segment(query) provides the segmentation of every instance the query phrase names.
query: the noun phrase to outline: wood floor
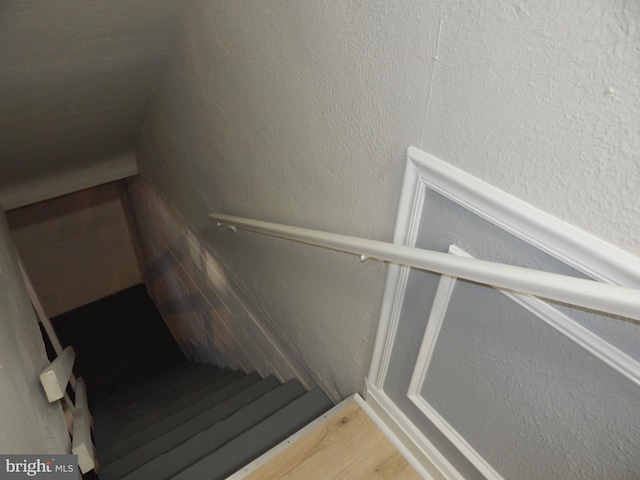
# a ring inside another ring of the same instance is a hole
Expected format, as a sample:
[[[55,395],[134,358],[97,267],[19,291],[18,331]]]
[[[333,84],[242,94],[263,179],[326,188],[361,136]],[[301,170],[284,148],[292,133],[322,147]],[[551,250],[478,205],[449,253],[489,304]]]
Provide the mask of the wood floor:
[[[251,464],[245,472],[234,475],[232,479],[259,480],[290,479],[295,480],[331,480],[335,479],[350,480],[381,479],[408,480],[421,479],[418,475],[356,402],[353,402],[296,441],[292,441],[288,448],[280,447],[278,452],[268,454],[269,460],[259,459],[257,466]]]

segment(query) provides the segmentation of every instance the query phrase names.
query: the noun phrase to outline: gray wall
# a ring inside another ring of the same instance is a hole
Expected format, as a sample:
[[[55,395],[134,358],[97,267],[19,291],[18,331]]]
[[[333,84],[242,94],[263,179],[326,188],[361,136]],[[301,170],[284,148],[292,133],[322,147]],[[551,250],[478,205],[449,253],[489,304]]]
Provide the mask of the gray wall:
[[[66,453],[70,451],[68,433],[59,402],[49,405],[39,380],[39,374],[48,364],[43,341],[35,316],[19,272],[16,253],[9,234],[4,212],[0,207],[0,396],[0,452],[7,454],[46,453]]]
[[[230,273],[289,346],[300,354],[325,390],[344,396],[363,387],[381,301],[385,268],[371,261],[362,265],[354,258],[245,233],[219,232],[208,225],[207,213],[217,211],[383,240],[391,238],[406,148],[413,144],[633,253],[640,254],[637,150],[638,78],[638,3],[619,0],[596,0],[585,5],[557,0],[533,5],[514,0],[479,2],[404,1],[340,2],[310,1],[258,2],[191,1],[184,4],[163,86],[146,119],[138,154],[140,170],[212,250],[216,251]]]
[[[505,479],[636,479],[640,440],[640,421],[635,413],[640,407],[637,385],[535,315],[495,289],[469,282],[457,281],[446,311],[420,395]],[[427,189],[416,246],[445,253],[452,243],[478,258],[582,277],[581,273],[436,193]],[[412,270],[384,390],[402,410],[453,462],[467,478],[483,478],[454,448],[444,436],[406,396],[439,281],[435,274]],[[636,323],[554,304],[558,309],[638,361],[640,328]]]

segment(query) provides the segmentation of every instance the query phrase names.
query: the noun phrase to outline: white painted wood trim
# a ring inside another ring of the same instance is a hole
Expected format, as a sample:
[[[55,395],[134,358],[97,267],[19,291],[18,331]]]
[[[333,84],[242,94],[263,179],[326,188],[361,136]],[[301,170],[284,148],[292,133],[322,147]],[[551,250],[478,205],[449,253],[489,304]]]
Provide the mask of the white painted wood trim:
[[[640,284],[640,259],[631,255],[516,198],[414,147],[409,147],[407,154],[407,160],[394,233],[394,243],[410,246],[415,246],[415,236],[423,207],[426,188],[430,188],[545,252],[567,263],[578,270],[601,281],[637,288]],[[368,377],[378,388],[382,388],[403,303],[408,271],[401,271],[402,267],[391,265],[387,276],[377,336]]]
[[[355,400],[355,395],[344,400],[313,421],[302,428],[289,437],[248,464],[240,470],[230,476],[225,480],[239,480],[243,479],[270,461],[291,446],[302,439],[308,434],[317,428],[321,426],[353,404]]]
[[[78,461],[81,472],[85,473],[95,468],[95,449],[91,435],[91,422],[88,404],[85,384],[82,378],[78,378],[75,390],[75,409],[73,417],[72,446],[72,453],[78,455]]]
[[[89,167],[77,169],[6,187],[0,191],[0,203],[5,210],[9,210],[103,184],[129,177],[137,174],[138,170],[134,151],[96,163],[92,163]]]
[[[74,413],[72,447],[72,453],[78,456],[78,463],[82,473],[86,473],[95,468],[95,452],[91,437],[90,424],[90,418],[88,409],[84,408],[77,408]]]
[[[427,323],[427,325],[420,350],[416,361],[416,365],[410,383],[408,392],[409,396],[420,391],[425,381],[428,369],[433,353],[451,298],[456,281],[453,277],[442,276],[438,285],[432,308]]]
[[[456,282],[456,278],[442,276],[439,283],[433,305],[411,379],[407,396],[416,406],[449,440],[478,470],[484,477],[490,480],[504,480],[498,473],[444,418],[421,394],[435,347],[451,298]],[[451,245],[449,252],[454,253],[456,248]]]
[[[385,424],[397,440],[421,466],[421,471],[425,471],[435,480],[464,480],[464,478],[430,441],[395,404],[386,394],[383,390],[378,389],[372,384],[367,382],[365,397],[366,402],[381,422]]]
[[[244,229],[402,265],[409,265],[450,276],[463,278],[511,290],[533,294],[567,303],[583,306],[640,320],[639,292],[633,289],[640,287],[640,260],[617,248],[545,213],[423,152],[409,148],[402,197],[393,241],[404,245],[391,244],[213,213],[209,218],[220,225]],[[481,261],[460,263],[442,253],[410,248],[415,242],[415,237],[411,238],[411,230],[417,228],[424,202],[425,188],[431,189],[591,277],[613,285],[607,285],[566,276]],[[408,275],[408,267],[390,266],[384,302],[367,389],[367,400],[399,437],[407,439],[407,447],[429,452],[428,458],[437,459],[440,454],[393,403],[382,390],[401,309],[406,283],[403,271]],[[584,303],[594,294],[603,294],[600,306]],[[629,302],[623,313],[612,305]],[[625,285],[631,288],[607,289],[616,284]],[[459,478],[449,471],[447,478]],[[493,277],[499,269],[502,274]],[[445,468],[448,463],[442,456]]]
[[[410,272],[408,267],[396,265],[389,265],[378,327],[378,332],[375,343],[369,373],[369,380],[382,390],[390,362],[393,348],[393,340],[396,336],[404,301],[404,297]]]
[[[400,440],[381,418],[377,414],[374,410],[360,395],[356,394],[354,398],[356,402],[372,421],[404,458],[415,471],[425,480],[435,480],[433,476],[425,469],[423,465]]]
[[[577,322],[548,304],[534,297],[516,294],[499,289],[499,291],[532,313],[603,362],[622,375],[637,386],[640,386],[640,363]]]
[[[47,396],[49,402],[53,402],[62,399],[66,392],[66,387],[69,382],[75,358],[75,353],[72,347],[68,346],[63,351],[40,375],[40,380]]]
[[[631,255],[524,202],[426,153],[410,147],[407,153],[407,164],[394,235],[394,243],[415,246],[415,237],[410,240],[409,232],[417,229],[420,217],[414,213],[423,209],[425,188],[433,190],[519,238],[592,277],[603,281],[637,288],[640,284],[640,259]],[[388,424],[404,423],[404,430],[410,432],[413,426],[404,415],[386,396],[382,390],[390,356],[390,351],[395,339],[398,319],[391,316],[394,306],[402,306],[405,289],[398,287],[398,274],[389,269],[376,344],[386,346],[374,349],[370,373],[372,384],[368,386],[367,402],[380,405],[386,397],[388,401],[385,411],[389,412]],[[611,346],[616,352],[607,348],[596,348],[592,353],[605,361],[631,380],[636,374],[636,361]],[[578,328],[572,330],[570,338],[582,345],[586,343],[602,345],[604,341],[578,324]],[[422,353],[427,363],[419,374],[423,381],[428,365],[429,351]],[[414,431],[412,435],[406,435],[409,441],[419,442],[421,433]],[[524,295],[509,294],[519,298],[532,298]],[[412,378],[412,391],[416,391],[417,386]],[[546,315],[546,321],[557,317]],[[437,332],[432,330],[431,335],[437,336]],[[538,304],[547,305],[537,300]]]
[[[410,270],[407,266],[393,265],[389,265],[378,326],[378,332],[375,343],[368,378],[377,388],[382,389],[391,357],[393,343],[400,319]],[[399,245],[415,245],[420,223],[425,195],[425,184],[421,181],[419,173],[414,164],[408,161],[405,168],[400,200],[396,217],[396,224],[394,230],[393,243]]]
[[[433,190],[541,250],[595,279],[604,282],[636,288],[640,288],[640,259],[622,250],[519,199],[423,151],[410,147],[408,151],[408,158],[419,172],[420,180]]]
[[[456,429],[451,426],[438,411],[429,404],[425,398],[417,394],[409,394],[408,397],[424,414],[451,442],[478,470],[483,476],[489,480],[504,480],[492,466],[469,444],[463,436],[458,433]]]
[[[421,394],[423,390],[431,358],[451,297],[455,283],[455,279],[443,276],[440,281],[423,340],[407,394],[409,398],[479,470],[488,479],[498,479],[502,478],[493,468],[446,420]],[[497,290],[579,345],[631,381],[640,386],[640,364],[572,319],[556,309],[534,297],[516,294],[503,290]],[[449,249],[450,254],[472,258],[468,253],[453,244]]]
[[[640,386],[640,363],[616,347],[595,334],[570,317],[548,304],[532,296],[517,294],[499,289],[497,290],[533,314],[558,331],[635,384]],[[458,247],[451,245],[449,252],[455,255],[473,258],[469,253]]]

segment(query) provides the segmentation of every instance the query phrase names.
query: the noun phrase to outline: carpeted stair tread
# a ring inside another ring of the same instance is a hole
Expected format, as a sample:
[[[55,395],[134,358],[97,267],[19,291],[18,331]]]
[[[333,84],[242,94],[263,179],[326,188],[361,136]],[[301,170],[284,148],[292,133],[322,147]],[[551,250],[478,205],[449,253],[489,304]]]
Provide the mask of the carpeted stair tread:
[[[164,406],[176,402],[185,397],[196,398],[203,395],[212,385],[231,373],[228,369],[216,369],[208,372],[204,375],[192,380],[192,382],[187,384],[172,382],[165,385],[163,390],[157,393],[151,398],[147,398],[137,399],[127,406],[118,412],[113,414],[108,418],[100,417],[103,424],[109,426],[124,425],[130,423],[137,418],[144,415],[148,412],[160,409]]]
[[[124,438],[153,424],[164,417],[189,405],[198,399],[213,393],[233,382],[244,374],[240,372],[232,373],[226,369],[212,371],[207,375],[199,378],[190,385],[177,387],[169,384],[163,393],[145,404],[138,400],[131,408],[123,409],[122,415],[108,422],[101,418],[101,426],[95,429],[96,447],[101,448],[106,448],[112,445],[120,439]]]
[[[104,400],[99,404],[93,408],[94,416],[106,418],[126,407],[137,400],[145,398],[153,399],[160,392],[166,390],[166,386],[172,384],[180,384],[187,385],[191,379],[194,379],[211,374],[211,372],[217,370],[217,367],[210,365],[204,365],[193,363],[189,363],[173,369],[165,374],[154,375],[152,378]]]
[[[209,428],[199,433],[170,451],[159,456],[126,475],[119,478],[123,480],[161,480],[170,478],[222,446],[301,396],[305,393],[304,389],[296,380],[291,380],[262,396],[257,400],[237,411],[233,414]],[[101,476],[101,480],[117,480],[114,478]]]
[[[235,383],[240,383],[244,380],[253,376],[260,381],[246,387],[240,392],[221,403],[177,426],[173,429],[162,434],[157,434],[154,438],[150,434],[156,431],[155,425],[149,429],[145,438],[137,438],[137,448],[128,448],[124,454],[111,463],[105,455],[109,452],[103,452],[101,457],[103,464],[100,474],[101,478],[120,478],[130,472],[186,441],[202,431],[212,426],[272,390],[278,387],[279,383],[274,377],[268,377],[261,381],[257,374],[252,374]],[[131,443],[126,441],[121,443]]]
[[[96,404],[95,409],[103,409],[118,402],[122,398],[124,399],[133,393],[149,387],[155,384],[164,382],[176,375],[182,375],[190,371],[201,370],[205,368],[217,368],[216,366],[199,364],[194,362],[184,361],[166,370],[154,374],[112,395]]]
[[[183,429],[189,424],[196,423],[194,434],[206,428],[241,407],[245,398],[250,398],[246,403],[254,399],[243,391],[264,380],[257,373],[253,372],[236,381],[218,392],[196,402],[188,408],[178,411],[167,416],[160,421],[127,437],[123,437],[113,445],[100,451],[101,464],[104,467],[139,448],[178,428]],[[272,388],[279,384],[276,380]],[[208,421],[209,416],[214,420]]]
[[[227,443],[223,446],[171,478],[173,480],[222,480],[237,471],[273,446],[285,439],[332,407],[332,403],[322,391],[317,388],[295,400],[252,428]]]

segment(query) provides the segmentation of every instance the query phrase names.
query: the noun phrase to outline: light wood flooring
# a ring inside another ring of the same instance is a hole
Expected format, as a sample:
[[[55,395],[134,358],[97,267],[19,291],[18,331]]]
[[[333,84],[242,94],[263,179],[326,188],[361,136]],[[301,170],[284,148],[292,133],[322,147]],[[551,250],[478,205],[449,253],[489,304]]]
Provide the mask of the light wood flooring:
[[[273,457],[243,478],[249,480],[299,479],[304,480],[358,480],[381,479],[408,480],[421,479],[418,475],[357,403],[353,402],[334,416]]]

